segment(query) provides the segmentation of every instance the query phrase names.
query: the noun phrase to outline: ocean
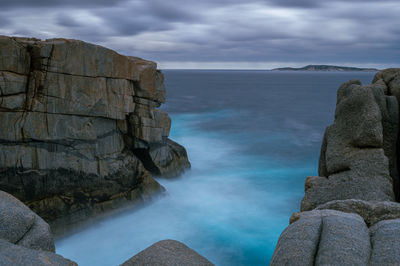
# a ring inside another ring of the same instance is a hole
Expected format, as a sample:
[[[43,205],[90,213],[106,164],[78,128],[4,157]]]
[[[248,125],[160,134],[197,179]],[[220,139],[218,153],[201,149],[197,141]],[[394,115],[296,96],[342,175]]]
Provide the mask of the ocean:
[[[158,240],[174,239],[184,243],[217,265],[268,265],[279,236],[287,225],[291,214],[300,209],[300,202],[304,194],[304,181],[307,176],[317,175],[319,151],[325,127],[333,122],[337,89],[343,82],[357,77],[364,84],[370,83],[375,73],[371,72],[289,72],[222,70],[164,70],[168,101],[160,108],[168,112],[172,120],[171,138],[186,147],[193,168],[175,180],[156,179],[167,189],[167,194],[142,208],[124,212],[109,218],[100,220],[84,230],[68,235],[56,241],[56,249],[58,253],[83,265],[118,265]]]

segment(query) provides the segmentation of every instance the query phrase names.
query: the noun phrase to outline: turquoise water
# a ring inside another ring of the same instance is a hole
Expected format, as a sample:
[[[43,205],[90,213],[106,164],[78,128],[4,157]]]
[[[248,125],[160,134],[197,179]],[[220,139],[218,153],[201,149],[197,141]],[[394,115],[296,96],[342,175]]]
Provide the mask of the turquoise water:
[[[287,225],[291,212],[298,211],[303,192],[305,178],[310,175],[316,175],[320,144],[325,126],[332,122],[337,88],[342,82],[352,78],[359,78],[365,83],[370,82],[374,73],[301,73],[246,71],[171,71],[165,71],[168,100],[163,109],[169,112],[173,122],[170,137],[186,147],[193,168],[177,180],[157,180],[168,190],[167,194],[143,208],[126,212],[108,219],[103,219],[83,231],[68,236],[56,242],[57,252],[84,265],[117,265],[158,240],[167,239],[176,239],[188,245],[217,265],[267,265],[280,234]]]

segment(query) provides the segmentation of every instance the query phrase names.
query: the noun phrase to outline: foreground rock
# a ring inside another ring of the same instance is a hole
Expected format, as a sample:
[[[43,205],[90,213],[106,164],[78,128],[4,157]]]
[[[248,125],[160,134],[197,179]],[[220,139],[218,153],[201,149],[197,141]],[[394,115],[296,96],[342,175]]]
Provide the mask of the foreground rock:
[[[142,251],[121,265],[126,266],[138,266],[142,265],[167,266],[178,266],[182,265],[189,266],[209,266],[214,265],[207,260],[207,259],[200,255],[196,252],[185,245],[177,241],[173,240],[164,240],[156,243]]]
[[[55,250],[54,241],[48,224],[44,220],[34,213],[20,201],[12,196],[0,190],[0,238],[12,243],[29,248],[34,249],[54,252]]]
[[[152,178],[156,176],[175,177],[190,166],[185,149],[178,144],[168,139],[171,122],[168,114],[157,109],[165,100],[165,90],[162,73],[158,71],[155,63],[138,58],[123,56],[106,48],[76,40],[54,39],[43,41],[36,39],[3,37],[0,41],[0,189],[15,196],[55,227],[61,227],[130,202],[142,202],[165,190]]]
[[[77,264],[54,253],[55,250],[53,237],[48,224],[16,198],[0,190],[0,265],[14,266],[25,265],[75,265]]]
[[[15,245],[0,238],[0,265],[5,266],[17,266],[32,265],[55,266],[53,265],[62,266],[75,266],[78,265],[74,262],[64,258],[61,256],[51,252],[35,250],[26,248],[18,245]]]
[[[285,229],[280,238],[271,261],[272,265],[400,265],[399,241],[400,229],[400,203],[396,202],[400,195],[398,166],[399,162],[399,127],[400,69],[387,69],[376,74],[372,85],[363,86],[359,80],[352,80],[343,84],[339,89],[334,123],[326,129],[322,145],[319,166],[319,176],[306,178],[305,195],[302,201],[301,212],[293,214],[290,220],[290,226]]]

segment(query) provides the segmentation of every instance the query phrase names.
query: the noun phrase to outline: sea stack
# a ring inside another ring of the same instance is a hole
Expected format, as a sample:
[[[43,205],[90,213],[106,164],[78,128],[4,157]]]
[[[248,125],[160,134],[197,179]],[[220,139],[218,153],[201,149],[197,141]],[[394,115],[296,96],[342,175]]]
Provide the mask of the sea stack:
[[[272,265],[400,265],[400,221],[399,184],[399,113],[400,91],[400,69],[387,69],[377,73],[372,84],[363,86],[359,80],[352,80],[343,84],[338,91],[334,123],[327,128],[323,139],[319,163],[319,176],[306,178],[305,195],[301,204],[301,212],[292,214],[290,224],[281,235],[271,261]]]
[[[0,189],[15,196],[50,224],[54,229],[83,220],[96,214],[134,202],[142,202],[165,190],[153,177],[157,176],[172,177],[177,176],[190,166],[185,149],[168,138],[171,122],[168,114],[157,109],[165,100],[166,93],[163,81],[163,75],[157,68],[156,63],[134,57],[124,56],[106,48],[76,40],[60,39],[45,40],[0,36]]]

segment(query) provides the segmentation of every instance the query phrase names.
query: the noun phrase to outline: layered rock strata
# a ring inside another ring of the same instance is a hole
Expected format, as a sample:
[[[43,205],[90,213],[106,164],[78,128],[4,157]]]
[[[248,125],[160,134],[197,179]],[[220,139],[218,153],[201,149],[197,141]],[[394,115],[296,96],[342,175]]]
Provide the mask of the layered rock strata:
[[[185,149],[168,138],[171,122],[168,114],[157,109],[165,100],[165,89],[162,75],[155,63],[134,57],[124,56],[103,47],[75,40],[53,39],[44,41],[26,38],[13,38],[1,36],[0,44],[0,189],[10,193],[25,203],[44,219],[54,225],[60,223],[73,223],[99,212],[115,208],[128,202],[145,200],[163,189],[152,176],[175,177],[190,166]]]
[[[271,265],[400,265],[400,203],[396,202],[399,198],[399,178],[398,167],[399,140],[400,69],[387,69],[376,74],[372,84],[363,86],[359,80],[352,80],[343,84],[338,91],[334,123],[326,129],[322,144],[319,165],[319,176],[306,178],[305,195],[301,204],[301,212],[292,214],[290,224],[281,235],[271,261]]]
[[[55,252],[54,241],[48,224],[16,198],[0,190],[0,265],[6,266],[27,265],[77,265],[77,264],[54,253]]]

